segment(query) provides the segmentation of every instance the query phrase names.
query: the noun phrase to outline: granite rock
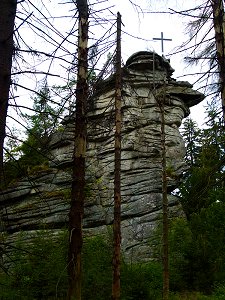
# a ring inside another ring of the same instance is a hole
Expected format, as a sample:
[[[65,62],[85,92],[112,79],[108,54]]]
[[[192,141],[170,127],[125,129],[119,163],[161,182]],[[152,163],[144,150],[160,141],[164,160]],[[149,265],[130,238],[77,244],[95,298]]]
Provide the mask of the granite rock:
[[[173,72],[169,62],[164,58],[152,52],[143,51],[134,54],[128,60],[123,70],[122,109],[122,140],[121,163],[122,223],[122,248],[124,256],[129,259],[147,260],[151,255],[151,250],[149,246],[149,240],[154,229],[160,220],[162,211],[161,123],[159,100],[164,99],[165,122],[168,190],[170,213],[176,215],[182,215],[182,210],[177,198],[169,193],[178,186],[186,167],[184,162],[185,146],[179,128],[183,119],[189,115],[191,106],[198,104],[204,98],[203,94],[193,90],[190,83],[176,80],[171,77]],[[16,240],[20,231],[32,232],[44,228],[56,231],[66,226],[68,219],[71,179],[71,170],[74,136],[73,115],[65,119],[64,130],[53,135],[51,143],[51,149],[50,171],[37,174],[28,180],[24,179],[15,188],[11,188],[0,194],[1,218],[1,230],[8,233],[8,238],[11,244]],[[87,166],[87,199],[85,204],[84,231],[86,235],[108,234],[113,221],[114,141],[114,96],[115,76],[111,75],[108,79],[99,82],[92,97],[89,101],[89,108],[87,117],[88,133],[86,162]]]

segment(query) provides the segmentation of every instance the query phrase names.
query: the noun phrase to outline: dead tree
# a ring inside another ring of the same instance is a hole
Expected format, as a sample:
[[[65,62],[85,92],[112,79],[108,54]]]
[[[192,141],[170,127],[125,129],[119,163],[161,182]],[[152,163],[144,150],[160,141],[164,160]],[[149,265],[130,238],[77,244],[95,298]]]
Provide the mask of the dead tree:
[[[87,0],[77,0],[76,3],[79,15],[78,47],[78,71],[77,75],[76,98],[75,125],[75,140],[73,158],[73,164],[71,205],[69,215],[69,242],[68,265],[69,286],[68,293],[68,300],[81,300],[81,279],[82,275],[81,260],[81,254],[83,241],[82,232],[82,224],[84,209],[84,201],[85,195],[84,191],[85,185],[85,165],[86,143],[86,111],[88,92],[87,75],[88,77],[88,50],[87,46],[88,40],[88,7]]]
[[[16,16],[17,0],[0,0],[0,10],[1,14],[0,21],[0,187],[3,183],[3,148],[5,136],[6,120],[8,108],[9,98],[9,94],[11,82],[11,77],[12,59],[14,50],[13,37],[15,17]]]
[[[166,163],[166,149],[165,145],[166,141],[165,130],[165,110],[166,88],[165,84],[167,79],[164,79],[164,84],[162,90],[160,94],[156,96],[157,103],[160,111],[161,121],[161,155],[162,177],[162,201],[163,223],[163,251],[162,255],[163,273],[163,300],[168,300],[169,294],[169,246],[168,233],[169,229],[168,218],[168,203],[167,186]]]
[[[221,0],[211,0],[211,4],[213,12],[213,19],[215,34],[216,48],[217,52],[216,53],[219,72],[220,84],[220,90],[222,102],[223,117],[225,121],[225,17],[223,1]]]
[[[112,300],[120,300],[120,270],[121,260],[120,256],[121,240],[121,181],[121,119],[122,121],[121,112],[121,86],[122,82],[121,65],[121,16],[118,11],[117,18],[117,37],[116,60],[116,79],[115,102],[115,158],[114,181],[114,212],[113,235],[113,272],[112,295]]]

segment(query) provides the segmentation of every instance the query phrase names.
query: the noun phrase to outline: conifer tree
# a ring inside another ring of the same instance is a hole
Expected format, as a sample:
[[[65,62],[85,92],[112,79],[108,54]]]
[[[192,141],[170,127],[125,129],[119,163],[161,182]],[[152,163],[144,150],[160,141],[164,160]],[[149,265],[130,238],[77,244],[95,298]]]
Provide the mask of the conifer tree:
[[[8,108],[11,80],[12,59],[14,51],[13,37],[15,17],[16,16],[17,0],[0,0],[0,10],[1,14],[0,21],[0,187],[3,183],[3,149],[4,141],[6,133],[5,134],[6,124],[6,120]]]
[[[188,154],[186,157],[187,163],[190,163],[190,157],[192,157],[194,162],[191,167],[185,175],[184,181],[180,187],[180,191],[181,201],[188,220],[193,213],[198,213],[202,210],[200,209],[209,207],[214,200],[210,195],[221,186],[224,179],[223,170],[225,164],[224,149],[225,136],[224,135],[224,127],[221,115],[219,116],[214,107],[211,104],[208,108],[208,119],[207,123],[209,127],[205,128],[200,131],[195,125],[194,123],[187,120],[185,127],[186,128],[183,132],[185,141],[186,141],[189,148],[187,152]],[[192,133],[192,137],[191,144],[189,143],[190,139],[190,130]],[[188,128],[187,124],[191,124],[195,126]]]
[[[22,155],[20,159],[25,167],[29,167],[40,164],[45,161],[49,160],[49,145],[51,138],[52,133],[56,130],[60,123],[59,114],[62,114],[63,108],[59,107],[55,107],[52,103],[51,93],[49,87],[45,84],[38,92],[36,97],[33,98],[33,105],[32,112],[28,114],[22,114],[26,121],[26,130],[27,138],[17,150],[22,151]]]
[[[121,16],[119,12],[117,15],[117,38],[116,61],[116,75],[115,98],[115,152],[114,185],[114,211],[113,234],[113,273],[112,296],[112,300],[120,300],[120,280],[121,258],[121,196],[121,124],[122,120],[121,105],[122,74],[121,63]]]
[[[183,127],[181,131],[185,144],[186,150],[186,154],[185,156],[186,162],[190,168],[194,167],[196,164],[197,157],[199,153],[200,149],[201,141],[201,131],[198,127],[197,123],[193,120],[190,118],[186,118],[183,124]]]
[[[84,191],[85,185],[85,165],[86,143],[86,115],[88,91],[88,85],[87,81],[88,73],[88,50],[87,46],[88,42],[88,4],[86,0],[77,0],[76,3],[79,15],[78,44],[78,64],[76,94],[75,128],[73,162],[72,186],[71,197],[71,205],[69,215],[69,242],[68,265],[69,286],[68,293],[68,300],[81,300],[81,285],[82,275],[81,254],[83,241],[82,230],[82,225],[84,210],[84,203],[85,195]]]
[[[225,120],[225,16],[223,0],[210,0],[211,4],[213,13],[213,21],[215,34],[216,48],[216,54],[218,66],[219,74],[219,87],[221,95],[222,103],[222,107],[224,122]]]

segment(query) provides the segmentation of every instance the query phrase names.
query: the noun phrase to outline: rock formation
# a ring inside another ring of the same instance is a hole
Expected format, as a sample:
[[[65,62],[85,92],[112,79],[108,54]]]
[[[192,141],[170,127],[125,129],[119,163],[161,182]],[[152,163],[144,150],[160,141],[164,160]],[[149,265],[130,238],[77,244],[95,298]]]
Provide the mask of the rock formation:
[[[173,70],[167,60],[152,52],[142,51],[131,56],[123,69],[122,112],[122,169],[121,173],[122,187],[122,247],[124,255],[129,259],[147,259],[152,254],[148,243],[154,228],[161,215],[162,202],[161,189],[161,117],[158,102],[159,97],[165,97],[166,148],[168,175],[168,191],[170,211],[175,214],[182,213],[177,198],[169,193],[176,188],[185,168],[184,160],[185,150],[184,143],[179,132],[179,127],[183,119],[189,115],[189,108],[203,100],[204,96],[200,93],[192,89],[192,85],[187,82],[177,81],[171,77]],[[70,168],[72,161],[73,139],[73,117],[65,119],[64,130],[54,134],[52,141],[52,158],[49,163],[49,169],[35,174],[18,182],[17,186],[6,190],[0,197],[1,213],[1,230],[8,233],[7,238],[8,243],[13,243],[20,231],[32,232],[43,228],[56,231],[66,226],[69,208],[70,190]],[[88,121],[87,181],[84,226],[85,235],[106,234],[110,232],[113,219],[114,128],[114,92],[115,78],[113,74],[108,79],[100,81],[95,88],[94,93],[89,102]]]

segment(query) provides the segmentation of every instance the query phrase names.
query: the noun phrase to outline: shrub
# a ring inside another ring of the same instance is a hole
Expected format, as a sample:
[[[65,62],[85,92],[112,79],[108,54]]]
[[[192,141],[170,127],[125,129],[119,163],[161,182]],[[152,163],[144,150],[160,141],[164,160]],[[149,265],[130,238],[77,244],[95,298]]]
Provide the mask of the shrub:
[[[216,286],[214,290],[213,297],[217,300],[224,300],[225,298],[225,284],[220,284]]]
[[[24,300],[39,299],[37,300],[55,298],[56,294],[60,297],[66,296],[67,276],[65,255],[66,253],[65,232],[53,237],[52,233],[45,231],[39,231],[31,240],[31,244],[27,245],[21,241],[22,239],[18,242],[11,258],[13,263],[10,269],[9,275],[0,275],[3,283],[0,288],[2,289],[1,294],[3,300],[19,299]]]
[[[160,263],[154,262],[149,262],[147,263],[129,264],[123,263],[122,267],[121,278],[121,284],[122,290],[121,288],[122,293],[121,298],[123,300],[154,300],[161,299],[162,295],[161,296],[162,288],[162,268]]]
[[[67,254],[68,238],[65,232],[55,234],[51,231],[47,231],[41,230],[35,234],[27,244],[23,234],[18,242],[11,258],[13,263],[11,267],[10,275],[0,274],[0,299],[5,300],[10,300],[14,299],[23,300],[43,300],[66,299],[68,285],[67,274]],[[94,300],[107,300],[111,298],[112,282],[112,245],[111,241],[101,236],[84,239],[83,252],[83,280],[82,295],[83,299]],[[161,299],[162,283],[162,269],[160,263],[155,262],[128,264],[123,262],[121,268],[121,300],[154,300]]]
[[[105,300],[111,298],[112,278],[112,269],[111,265],[112,259],[112,251],[111,242],[107,240],[100,236],[95,237],[84,240],[83,251],[83,290],[82,288],[83,295],[83,299],[96,300]]]

